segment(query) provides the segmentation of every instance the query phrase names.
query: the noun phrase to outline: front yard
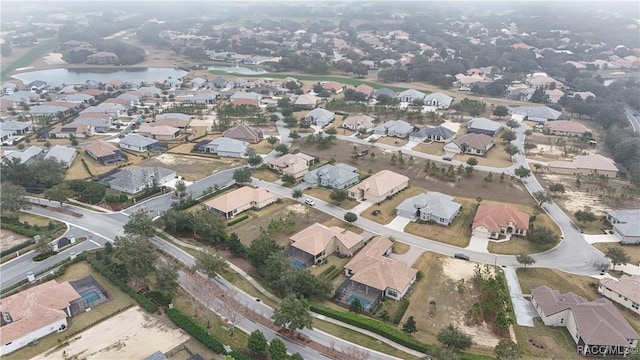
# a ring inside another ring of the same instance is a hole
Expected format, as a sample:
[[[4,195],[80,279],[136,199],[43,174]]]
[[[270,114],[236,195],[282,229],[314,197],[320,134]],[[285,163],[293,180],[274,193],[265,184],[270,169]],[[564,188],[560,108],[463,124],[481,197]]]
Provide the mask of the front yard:
[[[470,229],[475,213],[477,203],[475,200],[463,198],[455,198],[454,200],[462,205],[461,213],[457,216],[449,226],[427,223],[419,223],[414,221],[408,224],[404,229],[405,232],[418,236],[428,238],[440,242],[460,247],[465,247],[469,245],[471,233]]]
[[[361,212],[361,217],[368,219],[383,225],[390,223],[396,216],[396,208],[400,203],[409,198],[428,192],[423,188],[411,186],[392,196],[392,199],[383,201],[379,206],[375,204]],[[373,215],[375,211],[377,215]]]
[[[455,155],[454,159],[460,161],[464,163],[470,158],[474,158],[478,161],[478,165],[485,166],[495,167],[500,168],[505,168],[509,167],[514,163],[512,163],[510,155],[505,152],[503,143],[498,143],[491,148],[484,156],[477,156],[465,154],[459,154]]]
[[[436,142],[433,142],[429,143],[421,143],[412,148],[412,150],[429,154],[436,155],[443,155],[444,153],[444,143]]]
[[[347,210],[351,209],[359,203],[356,201],[351,199],[347,199],[339,203],[336,202],[330,198],[332,190],[324,188],[316,187],[311,187],[313,188],[308,188],[303,191],[304,194],[314,197],[331,204],[338,206],[343,209]]]

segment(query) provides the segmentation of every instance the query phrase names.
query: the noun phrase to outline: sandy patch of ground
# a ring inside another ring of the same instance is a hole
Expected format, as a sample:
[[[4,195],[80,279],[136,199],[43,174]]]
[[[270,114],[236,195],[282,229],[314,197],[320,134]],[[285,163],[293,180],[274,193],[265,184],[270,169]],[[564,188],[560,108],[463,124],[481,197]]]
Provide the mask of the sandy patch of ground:
[[[25,236],[21,235],[5,229],[1,229],[0,232],[0,249],[8,249],[12,247],[20,244],[28,240],[29,238]]]
[[[295,204],[287,206],[287,211],[291,211],[295,213],[301,214],[305,214],[307,212],[307,208],[305,205],[301,204]]]
[[[537,144],[537,148],[528,151],[530,155],[541,155],[551,156],[562,157],[563,153],[562,148],[555,147],[548,145]]]
[[[67,64],[68,63],[61,58],[63,57],[62,53],[48,53],[48,55],[44,56],[43,59],[46,64],[51,65]]]
[[[462,124],[457,122],[453,122],[449,120],[446,120],[445,122],[440,125],[451,130],[457,133],[459,132]]]
[[[157,351],[166,352],[188,340],[189,336],[180,330],[170,328],[155,317],[145,313],[138,307],[134,307],[79,334],[69,341],[69,345],[38,355],[34,360],[73,358],[77,355],[81,359],[142,359]],[[66,351],[66,357],[62,355]]]
[[[473,276],[476,263],[453,258],[441,258],[442,264],[442,268],[446,276],[453,280],[458,281],[462,279],[466,281],[471,279]]]
[[[185,159],[179,159],[175,156],[170,154],[165,153],[155,157],[156,160],[161,162],[164,164],[169,165],[173,165],[177,163],[180,160],[181,163]]]

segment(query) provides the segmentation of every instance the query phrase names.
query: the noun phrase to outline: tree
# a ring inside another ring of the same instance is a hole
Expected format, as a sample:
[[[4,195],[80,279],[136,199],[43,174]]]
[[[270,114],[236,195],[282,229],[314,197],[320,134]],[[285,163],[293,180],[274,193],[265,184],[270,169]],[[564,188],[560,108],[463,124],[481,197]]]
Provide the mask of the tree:
[[[521,347],[510,339],[505,338],[500,340],[498,344],[494,348],[494,354],[497,360],[517,360],[522,358],[522,351]]]
[[[535,199],[540,206],[544,203],[552,202],[550,198],[545,191],[537,191],[532,194],[534,199]]]
[[[349,311],[358,314],[362,313],[363,309],[363,305],[362,304],[358,298],[355,298],[349,305]]]
[[[304,359],[301,354],[297,353],[292,354],[289,358],[289,360],[304,360]]]
[[[270,359],[273,360],[283,360],[287,359],[287,350],[285,345],[280,339],[276,338],[270,342],[268,350]]]
[[[245,167],[244,168],[236,169],[233,174],[233,178],[236,182],[241,183],[247,183],[251,182],[251,176],[252,174],[250,169]]]
[[[356,221],[358,217],[355,213],[351,212],[346,212],[344,216],[344,220],[350,223],[354,222]]]
[[[207,251],[199,251],[195,257],[195,262],[194,269],[199,270],[206,274],[210,278],[216,278],[218,273],[227,270],[229,266],[226,260],[216,253],[214,253]]]
[[[448,326],[440,330],[437,336],[437,340],[448,348],[458,350],[463,350],[467,349],[473,345],[472,338],[456,326],[450,323]]]
[[[553,243],[557,239],[557,235],[553,231],[547,227],[543,226],[538,226],[529,230],[529,239],[534,243],[539,245],[543,245]]]
[[[604,255],[610,259],[613,266],[614,271],[616,265],[625,264],[629,262],[630,258],[622,247],[607,247]]]
[[[289,149],[286,144],[278,144],[280,145],[276,146],[275,151],[281,154],[287,154],[289,150]]]
[[[597,218],[595,214],[589,211],[588,211],[579,210],[574,213],[576,220],[583,224],[584,227],[585,223],[590,222],[597,220]]]
[[[303,194],[302,190],[298,189],[294,189],[292,193],[292,197],[295,199],[298,199],[302,197],[303,195]]]
[[[506,126],[510,128],[511,129],[515,129],[520,127],[520,123],[518,121],[511,119],[506,121]],[[498,107],[500,107],[499,105]]]
[[[249,156],[248,160],[248,164],[253,167],[257,167],[259,166],[263,163],[263,159],[260,155],[256,154],[253,154]]]
[[[247,250],[245,246],[240,240],[237,234],[235,233],[231,233],[227,240],[227,247],[232,255],[236,257],[243,256],[246,254]]]
[[[519,150],[517,146],[511,143],[507,143],[504,148],[506,153],[512,156],[519,153]]]
[[[42,237],[36,242],[35,247],[35,249],[38,254],[46,254],[51,252],[52,248],[50,243],[50,239],[43,237]]]
[[[414,333],[417,331],[416,321],[415,320],[413,316],[409,316],[409,317],[402,327],[402,331],[409,334]]]
[[[478,165],[478,160],[474,157],[469,157],[471,158],[467,159],[466,163],[470,166],[474,166]]]
[[[114,263],[123,267],[126,271],[127,275],[126,279],[133,279],[136,285],[141,281],[149,274],[155,271],[155,264],[158,258],[156,253],[150,245],[146,237],[138,235],[129,234],[122,237],[116,237],[115,242],[113,258]]]
[[[175,186],[175,190],[177,194],[179,197],[183,197],[186,192],[186,185],[184,181],[182,180],[177,180]]]
[[[253,240],[251,244],[247,250],[247,256],[250,263],[259,271],[262,269],[266,261],[272,254],[281,252],[283,249],[278,245],[276,241],[268,236],[263,234],[259,237]]]
[[[517,135],[512,130],[508,130],[501,135],[501,139],[505,141],[506,142],[510,142],[517,139]]]
[[[274,310],[272,317],[276,326],[284,327],[294,332],[298,329],[309,328],[310,330],[312,323],[312,317],[308,309],[308,305],[304,300],[299,298],[294,294],[289,294],[283,299],[278,308]]]
[[[535,263],[535,259],[529,255],[525,254],[520,254],[516,256],[516,260],[521,264],[522,264],[526,267],[527,265],[531,265]]]
[[[528,153],[529,150],[537,148],[537,145],[533,143],[524,143],[524,147],[525,153]]]
[[[428,355],[420,359],[422,360],[460,360],[460,357],[456,351],[446,348],[440,348],[435,346],[427,350]]]
[[[277,142],[278,144],[278,138],[277,138],[273,136],[269,136],[271,137],[267,138],[267,142],[273,147]]]
[[[288,174],[284,174],[281,178],[282,182],[286,184],[294,184],[296,181],[296,179],[294,175]]]
[[[530,176],[531,175],[531,171],[523,166],[522,165],[520,166],[514,170],[514,174],[520,178],[523,179]]]
[[[104,197],[106,193],[106,189],[105,186],[97,182],[91,182],[88,183],[84,189],[81,194],[82,198],[90,204],[94,204],[100,202]]]
[[[258,354],[263,354],[266,352],[268,343],[266,338],[263,333],[259,330],[254,330],[250,335],[247,341],[247,348],[252,352],[254,356]]]
[[[9,182],[3,182],[0,186],[2,193],[0,197],[0,212],[3,213],[8,212],[16,214],[15,213],[21,210],[30,208],[30,203],[26,197],[26,193],[25,189],[21,186],[13,184]]]
[[[131,215],[129,221],[125,224],[123,228],[125,234],[132,235],[138,235],[146,237],[152,237],[155,233],[155,229],[151,218],[144,212],[138,211]]]
[[[299,138],[301,137],[297,131],[291,131],[289,134],[289,138],[293,140],[294,141]]]
[[[178,288],[178,270],[176,266],[171,263],[162,261],[157,267],[155,274],[156,279],[155,282],[155,286],[156,290],[162,293],[171,297],[175,295]]]
[[[59,202],[61,207],[66,200],[74,195],[74,191],[70,188],[68,184],[62,183],[51,188],[44,193],[44,198],[50,200]]]
[[[565,193],[565,188],[563,184],[559,183],[553,183],[548,186],[549,191],[550,191],[554,193]]]
[[[335,202],[340,203],[344,201],[348,198],[348,194],[347,190],[343,189],[334,189],[330,194],[330,198],[335,201]]]

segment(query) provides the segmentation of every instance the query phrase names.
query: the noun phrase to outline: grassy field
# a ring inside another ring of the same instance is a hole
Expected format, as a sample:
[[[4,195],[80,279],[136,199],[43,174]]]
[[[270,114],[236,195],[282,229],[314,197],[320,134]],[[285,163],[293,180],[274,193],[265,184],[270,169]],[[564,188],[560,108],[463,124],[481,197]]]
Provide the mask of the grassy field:
[[[251,148],[255,150],[257,154],[269,154],[280,143],[279,140],[274,144],[273,145],[269,144],[267,140],[266,139],[256,144],[251,144],[250,147]]]
[[[607,248],[622,248],[625,252],[630,258],[630,264],[636,265],[640,264],[640,245],[625,245],[618,243],[596,243],[592,245],[604,253],[606,253]]]
[[[318,187],[314,187],[312,188],[308,188],[303,191],[304,194],[317,198],[321,200],[340,207],[341,208],[347,210],[351,209],[359,203],[351,199],[347,199],[339,203],[336,202],[330,198],[330,195],[332,190]]]
[[[57,38],[53,38],[49,39],[43,40],[38,44],[31,48],[25,53],[10,64],[5,68],[3,68],[1,77],[2,81],[10,79],[12,74],[16,69],[29,66],[30,64],[44,56],[47,53],[54,47],[57,42]]]
[[[71,281],[80,279],[90,275],[103,286],[108,293],[110,298],[107,302],[95,307],[91,311],[80,314],[72,318],[70,321],[69,329],[65,332],[58,334],[53,334],[40,339],[39,344],[26,347],[9,355],[3,356],[3,359],[14,360],[27,359],[32,357],[56,346],[72,333],[108,316],[117,312],[134,304],[132,299],[99,274],[86,262],[81,262],[71,266],[66,269],[65,273],[56,279],[57,282]]]
[[[462,162],[466,162],[469,158],[474,158],[478,160],[478,165],[494,167],[503,168],[509,167],[513,164],[511,160],[509,155],[504,151],[504,146],[501,144],[496,144],[493,148],[488,151],[485,156],[476,156],[472,155],[460,154],[455,155],[454,159]]]
[[[274,182],[280,179],[281,177],[280,175],[273,171],[269,169],[265,168],[261,168],[254,171],[252,175],[254,177],[265,181]]]
[[[441,242],[460,247],[465,247],[469,245],[470,239],[470,226],[475,215],[475,211],[477,202],[475,200],[463,198],[455,198],[455,201],[462,205],[462,209],[460,213],[449,226],[435,224],[411,222],[405,227],[404,231],[417,236],[428,237],[429,239]]]
[[[398,147],[402,147],[408,143],[408,140],[389,136],[383,136],[385,137],[381,137],[375,142],[377,143],[389,145]]]
[[[436,155],[443,155],[443,151],[444,143],[433,142],[429,144],[425,143],[421,143],[415,146],[412,150],[429,154]]]
[[[392,250],[393,253],[401,255],[406,253],[410,250],[411,246],[407,244],[401,242],[393,241]]]
[[[406,199],[426,192],[428,190],[414,186],[410,186],[410,187],[394,195],[392,199],[383,201],[380,205],[374,205],[364,210],[361,214],[362,217],[376,222],[383,225],[390,223],[395,217],[395,210],[398,205]],[[381,211],[378,215],[372,215],[375,210]]]

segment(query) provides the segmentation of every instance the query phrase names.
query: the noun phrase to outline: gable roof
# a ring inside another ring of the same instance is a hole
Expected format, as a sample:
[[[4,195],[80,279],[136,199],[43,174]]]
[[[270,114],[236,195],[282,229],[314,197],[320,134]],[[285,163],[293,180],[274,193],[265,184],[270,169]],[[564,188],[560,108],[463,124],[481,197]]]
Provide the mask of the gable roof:
[[[453,98],[452,97],[442,93],[438,92],[434,93],[432,93],[425,96],[424,101],[427,102],[434,100],[437,100],[437,102],[443,105],[449,106],[453,100]]]
[[[361,114],[357,114],[359,115],[352,115],[343,120],[343,124],[351,125],[364,128],[369,129],[373,128],[375,125],[374,126],[375,119],[372,117],[365,115]]]
[[[448,219],[452,218],[456,214],[457,214],[462,205],[453,201],[454,198],[448,195],[438,192],[432,191],[430,192],[411,197],[405,200],[396,207],[396,209],[414,213],[418,210],[422,213],[427,213],[439,218]]]
[[[376,236],[355,256],[343,267],[353,272],[351,280],[355,281],[382,291],[388,288],[401,291],[407,288],[415,277],[418,270],[406,266],[402,261],[389,258],[383,255],[392,247],[392,242],[387,238],[380,236]]]
[[[323,108],[317,108],[308,112],[305,116],[305,118],[308,117],[312,117],[315,119],[321,119],[325,118],[329,119],[335,117],[335,113],[332,112]]]
[[[499,232],[501,228],[506,228],[510,223],[514,223],[517,229],[529,229],[529,215],[509,205],[489,205],[483,204],[478,206],[472,225],[472,229],[482,226],[492,232]]]
[[[389,120],[377,127],[373,130],[382,130],[393,131],[397,133],[405,133],[413,131],[414,127],[413,125],[403,120]]]
[[[295,102],[294,105],[305,106],[311,105],[316,106],[317,104],[320,100],[321,99],[316,96],[311,94],[303,94],[298,97]]]
[[[640,304],[640,275],[631,275],[623,274],[620,279],[604,278],[600,280],[601,284],[611,290],[623,296],[636,303],[636,304]]]
[[[640,338],[610,301],[603,298],[591,302],[573,293],[568,293],[561,295],[559,291],[544,285],[531,290],[531,294],[545,315],[548,316],[568,309],[573,312],[579,335],[586,344],[629,346],[628,340]]]
[[[370,97],[374,90],[371,86],[365,84],[361,84],[356,87],[355,88],[356,91],[365,94]]]
[[[591,155],[582,155],[576,156],[570,161],[549,161],[547,165],[551,168],[580,169],[584,169],[604,171],[613,171],[617,172],[618,170],[613,160],[598,154],[593,154]]]
[[[178,128],[166,125],[159,125],[155,126],[149,123],[145,123],[140,125],[138,132],[144,133],[148,133],[154,135],[169,135],[173,136],[180,132],[180,129]]]
[[[293,241],[292,246],[314,256],[326,250],[332,240],[334,239],[343,245],[346,249],[350,249],[364,240],[363,236],[339,227],[335,226],[328,227],[317,222],[312,225],[291,236],[289,240]]]
[[[415,99],[417,98],[424,99],[426,96],[426,94],[420,91],[413,89],[409,89],[398,93],[397,97],[399,98],[406,97],[410,97]]]
[[[541,106],[537,107],[517,107],[509,109],[512,114],[517,114],[527,116],[530,118],[538,118],[550,120],[557,120],[562,114],[561,112],[553,109],[546,106]]]
[[[234,127],[227,130],[222,133],[222,136],[235,139],[258,139],[262,137],[263,133],[262,129],[245,125],[240,125],[235,127]]]
[[[20,163],[24,163],[31,159],[33,159],[44,151],[42,148],[33,145],[25,149],[12,152],[7,154],[7,158],[14,159],[19,159]]]
[[[76,154],[76,148],[60,145],[55,145],[47,153],[44,158],[46,159],[53,158],[60,162],[60,161],[70,165],[70,163]]]
[[[483,134],[469,133],[471,134],[466,134],[459,138],[453,141],[453,143],[459,146],[462,146],[466,144],[466,146],[476,149],[484,149],[493,142],[493,137]]]
[[[261,203],[268,200],[277,198],[277,195],[274,194],[263,188],[254,188],[246,186],[214,198],[205,202],[205,206],[213,208],[226,213],[244,206],[253,202],[257,203]]]
[[[2,338],[3,344],[9,343],[57,321],[68,317],[63,309],[67,308],[73,300],[79,299],[81,297],[72,286],[68,282],[58,283],[54,280],[52,280],[27,289],[2,299],[0,302],[0,311],[8,313],[13,322],[0,327],[0,338]]]
[[[158,143],[158,141],[138,134],[129,134],[120,140],[120,144],[123,144],[136,147],[146,147],[150,145]]]
[[[92,154],[96,157],[99,158],[112,155],[119,149],[111,143],[106,142],[101,140],[96,140],[91,143],[85,147],[85,152],[88,152]]]
[[[122,188],[127,188],[131,189],[139,187],[141,185],[152,184],[154,180],[158,180],[171,175],[175,175],[175,171],[170,169],[159,167],[153,168],[126,168],[122,169],[112,176],[111,180],[108,182],[110,187],[116,186]]]
[[[425,137],[429,135],[435,136],[439,136],[447,139],[453,137],[456,133],[448,128],[441,126],[434,127],[426,127],[419,130],[415,132],[410,134],[410,136],[417,137]]]
[[[32,128],[32,124],[26,122],[12,121],[7,121],[5,122],[0,122],[0,130],[5,131],[23,131]]]
[[[377,197],[379,197],[385,194],[404,183],[409,181],[409,177],[384,169],[372,175],[359,184],[356,185],[349,189],[350,192],[362,189],[367,193],[371,194]]]
[[[384,95],[388,96],[392,98],[395,98],[397,94],[396,92],[390,89],[386,88],[381,88],[374,91],[373,96],[375,98],[379,96],[380,95]]]
[[[468,129],[478,129],[491,131],[495,132],[502,128],[502,124],[496,122],[489,119],[482,117],[471,119],[468,123]]]
[[[321,179],[326,179],[332,185],[345,183],[359,177],[357,169],[344,164],[327,164],[319,168],[313,170],[304,175],[304,180],[310,183],[318,184]]]
[[[191,115],[189,115],[181,113],[163,113],[155,116],[155,120],[168,119],[175,119],[184,120],[188,122],[191,118]]]

